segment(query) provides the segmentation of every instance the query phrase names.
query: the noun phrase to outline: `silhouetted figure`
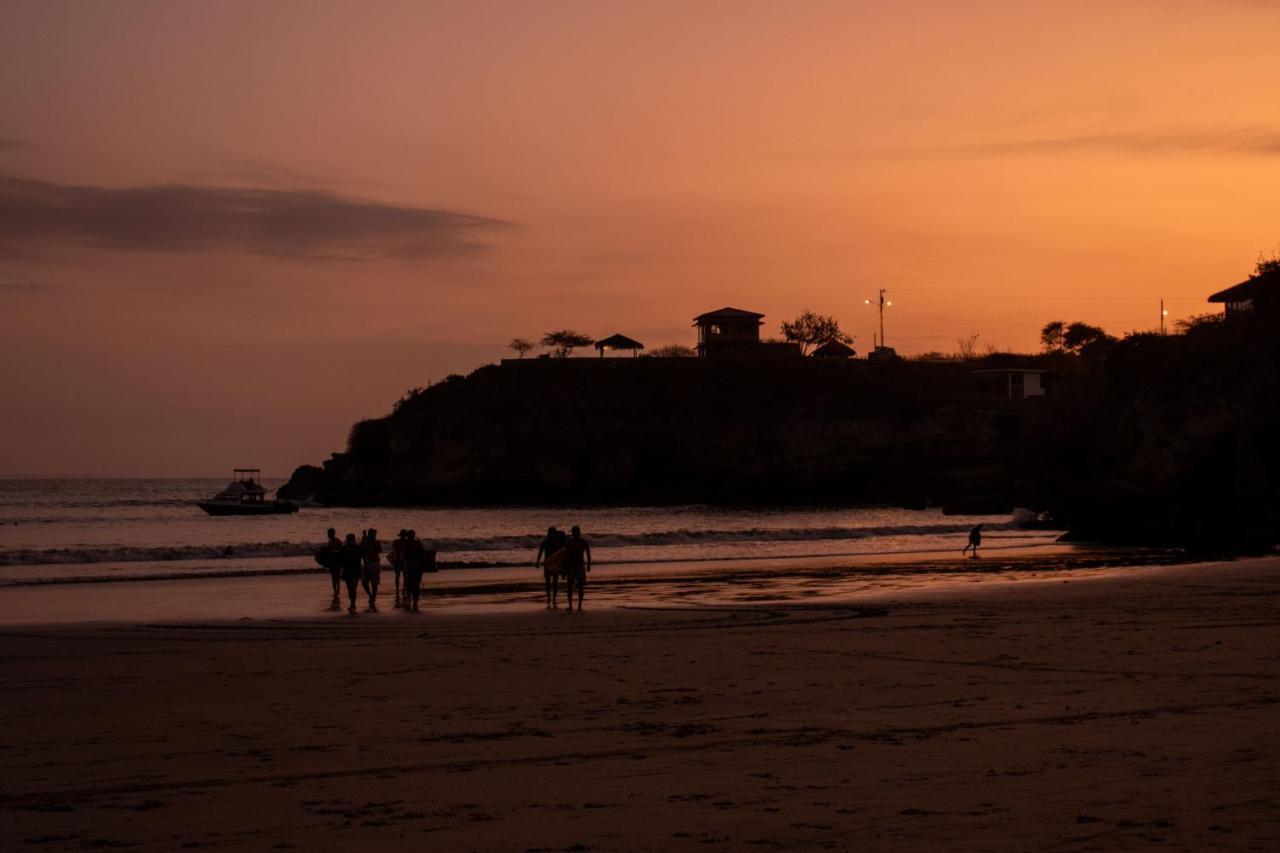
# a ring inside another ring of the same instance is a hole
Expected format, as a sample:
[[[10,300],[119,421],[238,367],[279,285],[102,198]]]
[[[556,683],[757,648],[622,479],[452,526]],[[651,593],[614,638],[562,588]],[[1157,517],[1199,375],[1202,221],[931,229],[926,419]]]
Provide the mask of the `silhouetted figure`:
[[[554,526],[550,526],[547,531],[546,537],[541,541],[535,560],[535,569],[541,564],[544,571],[544,583],[546,594],[547,608],[557,607],[559,578],[562,573],[563,557],[560,553],[564,547],[566,540],[565,534]]]
[[[343,542],[338,539],[334,528],[328,528],[326,532],[327,540],[325,546],[316,552],[315,558],[318,563],[329,571],[332,584],[332,596],[331,609],[338,609],[340,605],[340,593],[343,559],[342,554]]]
[[[350,602],[348,612],[354,613],[356,609],[356,600],[359,584],[363,574],[364,566],[364,551],[362,547],[357,541],[354,533],[347,533],[342,550],[342,578],[346,585]]]
[[[588,541],[581,537],[580,528],[576,525],[571,528],[571,532],[564,548],[564,554],[566,578],[566,588],[569,610],[573,610],[573,595],[576,587],[578,598],[578,610],[582,609],[585,589],[586,575],[591,569],[591,553]]]
[[[394,572],[395,598],[394,607],[399,608],[403,606],[401,581],[403,569],[403,558],[404,548],[408,531],[401,529],[390,547],[389,562]]]
[[[962,550],[962,556],[967,552],[972,550],[972,558],[978,558],[978,549],[981,543],[982,535],[981,530],[984,524],[980,523],[972,528],[969,534],[968,543]]]
[[[418,612],[423,572],[437,572],[435,548],[427,548],[423,542],[417,539],[415,531],[408,530],[403,553],[404,558],[405,591],[404,606],[414,612]]]
[[[371,528],[366,533],[362,546],[364,557],[362,584],[368,596],[368,611],[372,612],[376,611],[376,601],[380,579],[380,562],[383,549],[377,538],[377,530]]]

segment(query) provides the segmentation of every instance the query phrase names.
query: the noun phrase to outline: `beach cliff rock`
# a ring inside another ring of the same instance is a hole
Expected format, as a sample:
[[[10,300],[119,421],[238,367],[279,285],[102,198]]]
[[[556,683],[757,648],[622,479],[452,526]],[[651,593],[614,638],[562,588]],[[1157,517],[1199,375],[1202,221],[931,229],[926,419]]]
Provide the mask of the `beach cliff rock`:
[[[970,501],[1009,503],[1016,487],[1010,476],[1021,430],[1037,400],[1016,402],[986,394],[966,365],[807,360],[768,362],[729,359],[643,358],[635,359],[548,359],[503,362],[408,395],[388,416],[355,424],[346,449],[318,467],[300,467],[281,494],[345,505],[490,503],[695,502],[782,504],[869,502],[918,506]]]
[[[1269,550],[1280,541],[1280,338],[1275,334],[1274,317],[1247,315],[1196,324],[1183,335],[1140,334],[1107,343],[1081,357],[1082,375],[1056,395],[1026,457],[1031,466],[1027,473],[1041,507],[1049,508],[1077,541],[1189,547],[1215,553]]]
[[[299,468],[281,494],[345,505],[664,503],[705,502],[766,505],[867,503],[994,513],[1022,505],[1042,511],[1079,541],[1194,547],[1209,551],[1266,550],[1280,539],[1280,340],[1264,317],[1203,323],[1179,335],[1140,334],[1102,341],[1078,355],[990,358],[971,363],[799,359],[760,361],[709,358],[557,359],[506,361],[410,394],[388,416],[355,424],[346,449],[323,464]],[[999,394],[974,369],[1016,365],[1049,369],[1050,394],[1018,401]]]

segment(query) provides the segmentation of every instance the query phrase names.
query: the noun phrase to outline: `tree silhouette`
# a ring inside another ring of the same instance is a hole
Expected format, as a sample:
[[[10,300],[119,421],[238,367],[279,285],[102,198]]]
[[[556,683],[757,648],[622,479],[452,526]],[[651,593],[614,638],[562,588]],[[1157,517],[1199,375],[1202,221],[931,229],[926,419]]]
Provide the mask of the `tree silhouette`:
[[[1056,320],[1048,323],[1041,329],[1040,338],[1044,352],[1061,352],[1064,348],[1063,340],[1067,324],[1060,320]]]
[[[1078,353],[1090,345],[1110,338],[1102,328],[1081,322],[1074,322],[1065,328],[1063,336],[1063,345],[1066,350]]]
[[[556,358],[567,358],[574,349],[591,345],[594,342],[592,338],[572,330],[561,330],[546,333],[541,340],[541,345],[553,348]]]
[[[834,341],[846,344],[853,343],[854,337],[841,330],[837,321],[833,316],[817,314],[806,309],[795,320],[781,323],[781,331],[786,341],[800,344],[802,353],[807,354],[810,347]]]
[[[1266,257],[1260,251],[1252,277],[1256,277],[1268,273],[1272,273],[1280,270],[1280,250],[1276,250],[1278,251],[1270,257]]]
[[[1068,324],[1056,319],[1042,327],[1040,338],[1044,351],[1050,353],[1066,353],[1079,354],[1089,347],[1096,343],[1116,340],[1105,332],[1102,328],[1078,321]]]
[[[522,359],[527,353],[535,348],[535,344],[523,338],[514,338],[508,345],[508,347],[518,353],[518,357]]]

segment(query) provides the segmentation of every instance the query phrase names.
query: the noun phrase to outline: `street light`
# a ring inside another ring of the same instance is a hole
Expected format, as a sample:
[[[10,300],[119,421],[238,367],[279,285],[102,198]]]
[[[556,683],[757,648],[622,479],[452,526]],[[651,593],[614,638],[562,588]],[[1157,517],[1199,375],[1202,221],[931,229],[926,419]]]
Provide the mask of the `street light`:
[[[1166,318],[1169,312],[1165,309],[1163,297],[1160,301],[1160,333],[1162,336],[1166,334]]]
[[[886,290],[882,288],[879,291],[878,299],[875,304],[869,299],[864,300],[866,305],[876,304],[878,310],[879,324],[879,347],[885,347],[884,332],[884,309],[893,305],[892,301],[886,301]]]

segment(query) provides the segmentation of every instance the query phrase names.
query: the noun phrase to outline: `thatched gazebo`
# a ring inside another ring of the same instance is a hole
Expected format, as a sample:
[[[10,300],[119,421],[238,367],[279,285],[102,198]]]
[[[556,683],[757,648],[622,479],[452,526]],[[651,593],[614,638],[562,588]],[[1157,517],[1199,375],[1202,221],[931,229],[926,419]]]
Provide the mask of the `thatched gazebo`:
[[[631,350],[634,356],[638,355],[640,350],[644,349],[644,345],[638,341],[621,334],[615,334],[609,337],[596,341],[594,345],[603,359],[606,350]]]
[[[811,354],[812,357],[823,358],[853,358],[856,354],[855,350],[840,341],[829,341],[816,348]]]

